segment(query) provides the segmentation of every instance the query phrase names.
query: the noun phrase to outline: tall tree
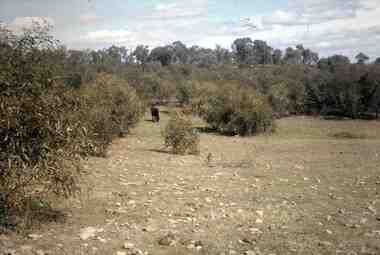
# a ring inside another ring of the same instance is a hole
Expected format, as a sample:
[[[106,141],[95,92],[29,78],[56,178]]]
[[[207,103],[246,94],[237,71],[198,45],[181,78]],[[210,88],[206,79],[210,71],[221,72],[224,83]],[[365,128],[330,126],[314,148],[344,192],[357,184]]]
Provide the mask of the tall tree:
[[[135,49],[132,54],[136,59],[139,64],[141,64],[142,68],[143,72],[144,71],[146,63],[147,63],[149,54],[149,47],[144,45],[138,45]]]
[[[247,65],[252,63],[253,47],[254,45],[252,39],[248,37],[244,38],[239,38],[234,41],[232,45],[232,49],[235,56],[236,62],[240,65]]]
[[[318,61],[318,67],[323,70],[328,70],[334,72],[334,70],[335,70],[340,67],[349,65],[350,64],[350,60],[347,56],[341,55],[334,55],[327,58],[323,58]]]
[[[361,52],[359,54],[355,56],[356,59],[358,64],[365,64],[369,59],[369,57],[365,54]]]
[[[173,57],[173,48],[169,45],[167,46],[161,46],[154,48],[151,52],[149,56],[149,59],[152,61],[156,61],[160,62],[162,66],[167,66],[171,64]]]
[[[171,46],[172,46],[173,52],[173,62],[176,63],[186,64],[188,61],[189,56],[188,55],[188,50],[185,44],[180,41],[175,41],[177,42],[173,42]]]
[[[302,62],[302,54],[300,50],[298,49],[293,49],[292,47],[288,47],[286,50],[284,58],[285,63],[290,64],[301,64]]]
[[[255,40],[253,43],[253,63],[258,64],[273,64],[273,60],[272,55],[273,50],[272,48],[268,46],[266,42],[261,40]]]
[[[273,52],[272,58],[273,60],[273,64],[277,65],[281,64],[282,60],[282,51],[279,49],[275,49]]]
[[[215,55],[217,60],[217,64],[227,64],[231,63],[231,56],[230,52],[226,49],[222,48],[220,45],[216,45],[215,51]]]
[[[319,58],[318,53],[316,53],[309,49],[305,48],[304,47],[302,44],[300,44],[296,46],[296,48],[298,52],[301,56],[302,59],[302,63],[306,65],[313,65],[318,63]]]

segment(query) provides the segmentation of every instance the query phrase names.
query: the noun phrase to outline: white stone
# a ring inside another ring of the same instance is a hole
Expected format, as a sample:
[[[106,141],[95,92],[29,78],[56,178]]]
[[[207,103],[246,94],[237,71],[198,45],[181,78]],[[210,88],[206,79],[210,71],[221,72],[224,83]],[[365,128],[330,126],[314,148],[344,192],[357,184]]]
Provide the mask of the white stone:
[[[131,249],[135,247],[135,245],[134,244],[129,242],[125,242],[123,246],[124,249]]]
[[[262,218],[264,214],[265,213],[261,210],[256,210],[257,215]]]
[[[95,233],[103,232],[103,229],[99,229],[92,227],[88,227],[81,229],[80,236],[80,237],[82,240],[86,240],[95,236],[97,234]]]

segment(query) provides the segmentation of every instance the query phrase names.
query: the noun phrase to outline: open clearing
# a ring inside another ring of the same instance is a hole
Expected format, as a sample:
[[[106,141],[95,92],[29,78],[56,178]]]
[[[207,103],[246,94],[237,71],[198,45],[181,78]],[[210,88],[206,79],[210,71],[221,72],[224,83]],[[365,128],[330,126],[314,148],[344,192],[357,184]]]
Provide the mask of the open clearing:
[[[67,201],[57,206],[67,215],[65,222],[44,223],[40,228],[34,228],[23,237],[15,234],[0,236],[0,251],[13,251],[17,254],[50,254],[54,255],[99,254],[160,254],[277,254],[380,254],[380,121],[330,121],[307,117],[294,117],[278,120],[278,132],[270,136],[262,135],[249,138],[227,137],[212,133],[201,133],[201,154],[197,156],[180,156],[169,154],[164,147],[160,132],[169,116],[162,113],[163,120],[158,124],[143,120],[130,136],[115,141],[110,148],[107,158],[90,158],[85,164],[87,174],[80,198]],[[335,134],[356,134],[353,140]],[[87,227],[88,236],[79,234]]]

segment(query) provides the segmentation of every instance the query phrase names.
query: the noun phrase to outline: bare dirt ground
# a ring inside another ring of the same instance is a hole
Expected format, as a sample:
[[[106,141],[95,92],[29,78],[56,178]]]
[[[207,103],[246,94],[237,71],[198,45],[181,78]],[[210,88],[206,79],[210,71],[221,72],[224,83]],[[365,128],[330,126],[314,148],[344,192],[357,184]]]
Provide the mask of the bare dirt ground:
[[[163,114],[163,120],[160,124],[144,121],[126,138],[115,141],[109,150],[108,158],[92,158],[84,163],[88,173],[83,184],[83,192],[80,197],[57,205],[67,216],[65,222],[47,223],[22,235],[11,234],[0,236],[0,254],[38,254],[67,255],[92,254],[216,254],[281,255],[292,254],[380,254],[380,122],[352,121],[324,121],[314,118],[297,117],[278,120],[278,132],[270,136],[263,135],[249,138],[226,137],[211,133],[201,133],[201,154],[197,156],[180,156],[169,154],[164,147],[160,133],[167,120],[167,115]],[[334,134],[343,131],[359,134],[360,139],[333,138]]]

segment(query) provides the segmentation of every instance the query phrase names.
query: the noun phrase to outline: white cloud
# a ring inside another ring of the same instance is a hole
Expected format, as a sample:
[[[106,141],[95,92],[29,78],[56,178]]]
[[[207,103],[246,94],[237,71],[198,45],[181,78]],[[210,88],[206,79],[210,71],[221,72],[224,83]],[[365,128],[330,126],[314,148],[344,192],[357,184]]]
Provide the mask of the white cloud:
[[[208,4],[208,0],[195,0],[187,2],[176,0],[169,3],[160,3],[155,5],[144,18],[149,19],[184,19],[201,17],[207,15]]]
[[[240,22],[233,22],[221,25],[211,33],[200,40],[200,43],[210,46],[215,45],[216,42],[224,41],[223,46],[228,47],[238,37],[245,37],[249,36],[253,39],[260,39],[265,40],[274,47],[284,49],[289,46],[294,46],[301,43],[310,48],[318,52],[323,56],[334,54],[345,54],[352,57],[361,51],[374,57],[380,56],[380,45],[378,42],[380,38],[380,8],[378,0],[293,0],[289,8],[280,10],[273,11],[270,15],[249,17],[242,20],[256,20],[254,24],[258,24],[258,29],[248,29]]]
[[[82,14],[79,18],[80,22],[85,25],[96,23],[99,19],[99,17],[93,14]]]
[[[128,29],[100,29],[88,32],[77,40],[69,42],[70,45],[95,45],[96,48],[102,47],[106,47],[112,44],[121,44],[128,47],[133,47],[139,44],[146,44],[154,47],[160,45],[167,44],[180,39],[186,43],[197,41],[207,33],[211,31],[207,12],[209,0],[194,0],[188,3],[178,0],[173,0],[168,3],[160,3],[143,10],[132,20],[129,20]]]
[[[54,26],[55,22],[54,21],[51,17],[16,17],[8,26],[11,30],[17,33],[22,31],[24,29],[29,29],[35,26],[35,25],[44,27],[47,26]]]
[[[101,48],[116,44],[133,47],[139,44],[146,44],[152,47],[169,43],[179,39],[188,45],[197,44],[204,47],[213,47],[218,44],[229,48],[234,39],[248,36],[254,39],[266,40],[271,46],[282,49],[302,43],[306,47],[318,52],[323,56],[333,54],[346,54],[351,57],[361,51],[374,57],[380,56],[380,22],[379,18],[380,14],[379,0],[291,0],[288,8],[275,10],[268,15],[256,15],[251,17],[232,20],[227,20],[223,18],[215,19],[210,14],[209,9],[212,2],[208,0],[195,0],[186,2],[178,0],[169,0],[169,1],[151,6],[144,9],[139,9],[138,15],[126,22],[128,28],[110,28],[104,29],[99,22],[96,22],[97,17],[92,17],[89,13],[87,17],[83,17],[83,21],[96,23],[97,29],[85,32],[85,35],[76,40],[69,42],[69,46]]]
[[[292,0],[290,3],[289,8],[285,10],[277,10],[270,15],[264,17],[264,25],[280,25],[293,26],[309,24],[319,24],[336,20],[356,18],[357,12],[368,8],[362,1],[358,0]]]
[[[111,42],[120,43],[127,42],[129,41],[131,36],[132,36],[132,32],[128,30],[99,30],[91,32],[90,32],[83,36],[82,39],[100,43],[105,42]]]

